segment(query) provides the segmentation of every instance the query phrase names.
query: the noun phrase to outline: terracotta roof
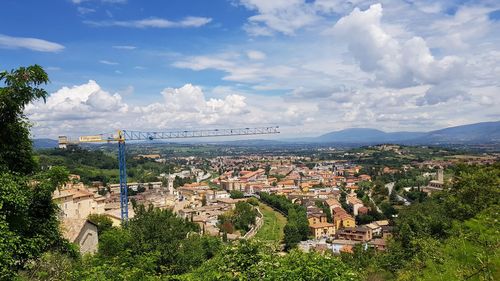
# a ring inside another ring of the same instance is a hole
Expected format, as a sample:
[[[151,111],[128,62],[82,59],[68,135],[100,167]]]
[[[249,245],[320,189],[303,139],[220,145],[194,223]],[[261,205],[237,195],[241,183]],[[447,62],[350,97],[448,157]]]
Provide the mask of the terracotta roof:
[[[389,221],[387,220],[381,220],[373,222],[377,224],[380,226],[385,226],[389,225]]]
[[[342,205],[338,202],[339,201],[333,198],[330,198],[325,201],[327,205],[331,206],[336,205],[340,205],[338,206]]]
[[[65,238],[71,242],[75,242],[76,239],[80,233],[82,229],[87,222],[87,219],[74,219],[64,218],[62,221],[61,225],[63,237]],[[94,224],[92,222],[88,221],[88,223]]]

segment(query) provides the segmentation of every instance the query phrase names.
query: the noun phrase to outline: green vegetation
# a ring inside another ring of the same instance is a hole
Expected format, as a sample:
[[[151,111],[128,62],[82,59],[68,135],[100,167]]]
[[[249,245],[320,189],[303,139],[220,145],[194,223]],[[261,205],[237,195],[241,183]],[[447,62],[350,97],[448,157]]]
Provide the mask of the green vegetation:
[[[267,244],[261,244],[257,239],[224,244],[219,238],[200,235],[199,225],[174,215],[173,211],[135,205],[136,216],[121,228],[113,228],[108,220],[97,215],[90,218],[99,228],[99,249],[97,255],[80,257],[76,248],[62,237],[56,207],[52,201],[52,193],[68,180],[68,169],[52,165],[57,157],[39,158],[40,163],[51,163],[52,169],[39,169],[32,152],[29,138],[29,125],[23,113],[24,106],[37,99],[46,97],[46,91],[37,87],[49,80],[39,65],[0,73],[0,80],[6,84],[0,92],[0,280],[269,280],[500,280],[500,224],[498,220],[500,203],[500,163],[487,166],[456,166],[451,169],[453,182],[443,192],[435,192],[429,197],[417,195],[413,205],[401,208],[394,222],[394,238],[384,254],[354,246],[353,253],[335,257],[327,253],[302,253],[293,248],[299,241],[307,238],[309,232],[305,209],[292,203],[284,197],[260,193],[260,199],[288,217],[283,230],[283,237],[288,253],[283,256]],[[231,218],[235,228],[248,229],[255,221],[254,203],[239,202]],[[373,195],[387,217],[392,214],[390,202],[395,201],[382,184],[397,177],[397,173],[389,178],[378,178],[374,185]],[[86,166],[94,167],[91,158],[78,160],[77,151],[60,164],[68,165],[70,171]],[[394,161],[394,153],[376,152],[376,165],[383,165],[385,161]],[[136,167],[156,169],[171,169],[147,162],[135,162]],[[418,156],[418,150],[406,149],[400,153],[408,160]],[[133,176],[148,174],[131,169]],[[435,151],[444,157],[447,152]],[[402,180],[409,175],[401,175]]]
[[[316,201],[315,204],[317,207],[321,208],[324,214],[326,214],[327,218],[327,222],[331,223],[333,222],[333,218],[332,215],[331,210],[328,205],[324,202],[320,201]]]
[[[12,172],[24,174],[32,174],[35,170],[37,165],[32,155],[32,143],[30,139],[30,124],[23,112],[25,107],[30,103],[39,99],[45,100],[48,94],[44,89],[40,88],[41,85],[47,84],[49,80],[47,75],[43,69],[37,65],[24,67],[9,72],[5,71],[0,72],[0,82],[6,86],[0,88],[0,172]]]
[[[244,193],[241,191],[236,190],[232,190],[231,192],[230,190],[230,197],[233,199],[237,199],[244,198]]]
[[[116,151],[107,152],[99,150],[93,150],[76,147],[64,150],[57,149],[37,150],[37,156],[41,169],[47,169],[52,166],[58,165],[67,167],[70,173],[80,175],[82,182],[86,184],[90,184],[94,181],[99,181],[105,184],[119,182],[118,162],[116,156]],[[130,182],[151,182],[158,181],[158,175],[162,173],[172,173],[177,164],[158,163],[151,159],[141,158],[137,159],[127,156],[127,175]],[[175,187],[181,186],[187,183],[191,183],[192,179],[188,178],[184,179],[176,177],[174,184]]]
[[[284,237],[285,247],[287,250],[291,249],[296,246],[299,242],[303,240],[307,240],[309,233],[309,225],[305,208],[302,206],[294,204],[284,196],[281,196],[264,193],[259,194],[261,200],[267,204],[278,210],[284,214],[287,214],[287,223],[284,228]]]
[[[18,270],[24,269],[31,265],[32,261],[38,258],[45,252],[49,250],[64,252],[71,256],[75,256],[77,251],[61,236],[57,214],[57,209],[52,200],[52,192],[66,181],[68,177],[68,173],[64,168],[56,167],[49,171],[43,173],[37,172],[36,162],[33,157],[29,135],[29,125],[23,113],[23,109],[28,103],[47,96],[46,92],[37,86],[48,82],[48,77],[41,67],[35,66],[0,73],[0,81],[4,82],[6,87],[0,88],[0,251],[0,280],[8,280],[13,278]]]
[[[96,225],[98,230],[98,235],[102,235],[105,231],[110,230],[113,226],[112,220],[107,216],[105,215],[96,214],[92,214],[88,216],[88,220]]]
[[[284,227],[287,222],[286,218],[280,213],[275,211],[270,207],[265,204],[261,203],[260,202],[259,207],[262,214],[263,214],[264,222],[262,226],[253,238],[264,241],[271,241],[279,243],[283,240],[284,236]]]
[[[244,233],[248,232],[251,228],[255,224],[258,213],[252,204],[243,201],[241,202],[237,202],[234,210],[219,216],[219,224],[223,232],[228,233],[232,233],[236,230],[239,230]]]
[[[434,193],[422,202],[416,202],[410,206],[401,209],[395,223],[394,239],[390,244],[388,250],[385,254],[373,257],[365,270],[374,274],[391,275],[391,279],[402,280],[497,280],[499,276],[500,263],[499,238],[498,209],[500,202],[500,163],[492,166],[460,166],[455,171],[455,181],[448,190]]]
[[[278,254],[272,249],[266,246],[253,241],[242,241],[238,244],[228,246],[218,255],[204,264],[199,268],[193,272],[185,276],[179,280],[288,280],[321,281],[334,280],[342,281],[353,280],[359,280],[360,274],[337,257],[327,254],[325,255],[317,253],[305,253],[295,250],[284,256]]]

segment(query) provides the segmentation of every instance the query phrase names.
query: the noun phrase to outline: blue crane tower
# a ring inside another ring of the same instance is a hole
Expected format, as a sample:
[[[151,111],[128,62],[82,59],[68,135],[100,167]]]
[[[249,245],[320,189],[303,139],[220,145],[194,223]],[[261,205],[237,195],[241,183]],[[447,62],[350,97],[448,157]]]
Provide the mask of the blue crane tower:
[[[126,141],[141,141],[145,140],[150,141],[154,140],[175,139],[191,138],[214,137],[233,136],[254,135],[275,134],[279,133],[279,127],[274,127],[241,128],[227,129],[199,130],[170,131],[166,132],[148,132],[138,131],[118,130],[116,134],[101,134],[89,136],[80,136],[77,142],[70,142],[66,136],[59,136],[59,148],[66,148],[67,145],[79,143],[106,143],[118,142],[119,181],[120,183],[120,197],[121,219],[123,224],[128,223],[128,201],[125,145]]]

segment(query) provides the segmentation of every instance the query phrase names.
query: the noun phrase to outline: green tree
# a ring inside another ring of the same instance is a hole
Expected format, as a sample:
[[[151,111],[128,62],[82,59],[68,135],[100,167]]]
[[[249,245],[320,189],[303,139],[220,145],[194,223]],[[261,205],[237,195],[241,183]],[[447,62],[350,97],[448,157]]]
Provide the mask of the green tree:
[[[0,173],[0,272],[0,279],[10,279],[18,270],[23,268],[48,250],[57,250],[75,255],[74,248],[69,245],[67,241],[62,238],[60,231],[56,205],[52,201],[52,192],[62,183],[51,176],[51,171],[37,176],[36,182],[29,183],[27,177],[4,173]]]
[[[256,218],[257,214],[257,210],[250,204],[246,202],[237,202],[235,208],[233,215],[233,219],[235,227],[246,232],[249,231],[252,226],[255,225]]]
[[[23,111],[26,105],[40,98],[45,99],[49,94],[39,86],[49,83],[49,79],[45,71],[37,65],[26,67],[21,67],[15,70],[0,72],[0,82],[3,82],[5,86],[0,88],[0,171],[9,171],[24,174],[32,174],[35,170],[37,165],[33,157],[32,148],[32,144],[29,131],[30,125]]]
[[[289,254],[282,256],[276,253],[272,248],[254,241],[242,241],[232,245],[229,245],[222,251],[212,259],[205,263],[198,269],[189,274],[185,275],[183,280],[298,280],[337,280],[341,281],[346,280],[359,280],[361,276],[351,267],[340,259],[329,254],[311,253],[306,253],[296,250],[291,251]]]
[[[244,193],[240,191],[236,190],[232,190],[231,192],[230,190],[230,197],[234,199],[244,198]]]
[[[113,223],[111,219],[108,216],[100,214],[93,214],[89,215],[88,220],[96,225],[98,230],[98,235],[102,235],[104,232],[109,230],[113,227]]]

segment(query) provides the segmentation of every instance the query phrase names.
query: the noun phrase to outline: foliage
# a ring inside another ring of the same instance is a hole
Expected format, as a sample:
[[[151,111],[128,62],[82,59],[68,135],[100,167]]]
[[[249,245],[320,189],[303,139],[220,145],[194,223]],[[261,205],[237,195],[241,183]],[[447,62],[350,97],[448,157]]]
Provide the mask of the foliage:
[[[96,225],[98,230],[98,236],[102,235],[105,231],[109,230],[113,227],[113,223],[111,219],[108,216],[100,214],[92,214],[88,216],[88,220]]]
[[[192,179],[188,177],[184,178],[177,176],[175,176],[173,185],[175,189],[176,188],[182,186],[189,183],[192,183],[193,181]]]
[[[315,204],[317,207],[321,208],[324,214],[326,214],[327,218],[327,222],[329,223],[333,223],[333,220],[331,210],[327,204],[325,202],[321,201],[316,201]]]
[[[482,212],[472,219],[468,220],[463,223],[455,223],[452,229],[453,236],[434,247],[431,252],[421,254],[413,258],[411,266],[407,266],[398,273],[399,280],[497,280],[500,276],[500,239],[498,232],[500,228],[498,205],[495,205],[490,208]],[[415,270],[416,265],[421,270]]]
[[[425,265],[424,261],[430,258],[426,253],[433,253],[438,249],[442,248],[441,243],[448,244],[455,239],[459,228],[465,226],[464,221],[471,219],[486,209],[500,204],[500,164],[489,166],[464,166],[455,170],[455,181],[449,190],[433,193],[431,197],[421,203],[415,203],[402,210],[395,222],[396,230],[394,234],[394,241],[390,245],[388,253],[384,259],[383,265],[386,269],[394,271],[410,266],[414,269],[415,264]],[[468,243],[466,238],[471,236],[464,236],[463,243]]]
[[[28,178],[7,173],[0,173],[0,279],[12,277],[17,270],[25,268],[33,260],[38,258],[45,252],[52,249],[57,249],[75,255],[75,251],[61,236],[57,214],[57,208],[52,201],[52,193],[65,179],[58,177],[63,169],[55,169],[55,173],[48,172],[37,175],[36,182],[28,183]]]
[[[234,229],[240,230],[244,232],[248,232],[255,223],[256,219],[258,213],[254,206],[245,201],[235,203],[235,209],[223,215],[219,216],[219,223],[221,226],[222,230],[228,233],[233,233]]]
[[[241,242],[227,247],[217,256],[192,273],[187,275],[185,280],[358,280],[359,276],[354,270],[344,263],[338,257],[334,257],[328,254],[310,253],[305,253],[295,250],[286,255],[282,256],[271,250],[267,247],[256,242],[241,241]]]
[[[284,237],[285,247],[287,250],[292,248],[299,242],[303,240],[307,240],[309,233],[309,224],[307,218],[307,214],[305,208],[302,206],[294,204],[284,196],[276,195],[269,194],[261,192],[259,195],[261,200],[276,209],[287,215],[287,223],[284,228]]]
[[[26,105],[39,99],[45,99],[49,94],[39,86],[50,82],[46,73],[39,65],[35,65],[27,67],[21,67],[15,70],[0,72],[0,82],[4,83],[5,87],[0,87],[0,171],[4,172],[9,171],[24,174],[32,174],[35,170],[37,166],[32,154],[32,144],[29,131],[30,125],[23,111]]]
[[[75,260],[66,254],[56,251],[50,251],[45,253],[34,263],[30,265],[28,269],[20,272],[18,279],[25,280],[40,281],[47,280],[60,281],[73,280],[74,278],[73,272],[77,264]]]
[[[275,211],[272,208],[262,203],[258,206],[263,215],[264,222],[262,226],[258,231],[254,237],[256,239],[267,241],[273,241],[277,243],[280,243],[284,237],[284,233],[283,229],[286,224],[287,220],[282,214]]]
[[[244,198],[244,193],[241,191],[236,190],[232,190],[231,192],[230,190],[230,197],[233,199],[237,199]]]
[[[149,273],[178,274],[189,271],[214,255],[218,250],[220,243],[216,238],[197,235],[199,229],[198,225],[178,217],[169,210],[161,210],[156,208],[139,205],[136,209],[136,216],[129,221],[128,228],[111,229],[103,233],[100,240],[99,252],[97,259],[109,261],[114,267],[124,263]],[[142,259],[145,263],[140,262]]]

